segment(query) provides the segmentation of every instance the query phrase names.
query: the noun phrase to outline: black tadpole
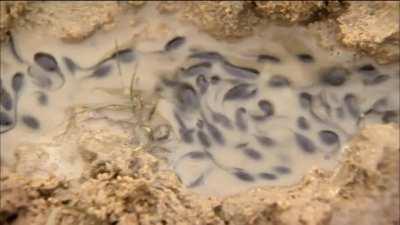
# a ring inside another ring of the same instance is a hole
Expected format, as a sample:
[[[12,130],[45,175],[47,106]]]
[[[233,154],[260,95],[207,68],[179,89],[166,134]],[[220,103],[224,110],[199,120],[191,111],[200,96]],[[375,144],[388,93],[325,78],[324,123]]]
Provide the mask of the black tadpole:
[[[248,147],[243,149],[243,153],[249,158],[253,160],[259,160],[263,158],[261,154],[256,150],[253,148],[248,148]]]
[[[352,117],[357,118],[360,116],[360,111],[358,99],[354,94],[349,94],[351,93],[344,95],[344,103],[347,108],[349,113]]]
[[[297,125],[300,129],[304,130],[308,130],[310,127],[310,126],[306,118],[302,116],[301,116],[297,118]]]
[[[206,122],[206,128],[211,136],[217,143],[222,145],[223,144],[225,143],[225,139],[222,133],[217,127],[210,123]]]
[[[290,81],[285,77],[281,75],[275,75],[271,77],[268,82],[268,85],[271,87],[279,88],[280,87],[286,87],[290,85]]]
[[[171,51],[177,49],[183,45],[186,41],[186,38],[182,36],[178,36],[172,39],[168,42],[167,43],[164,47],[164,51]]]
[[[276,141],[271,138],[266,136],[261,136],[257,135],[255,136],[254,136],[260,145],[268,147],[272,147],[272,146],[276,145]]]
[[[112,68],[112,65],[106,64],[105,65],[101,65],[93,71],[93,73],[88,77],[93,78],[99,78],[97,79],[103,78],[109,75]]]
[[[40,124],[38,120],[34,117],[29,115],[25,115],[23,116],[22,117],[22,122],[27,126],[32,129],[36,130],[40,128]]]
[[[81,68],[80,67],[80,66],[75,63],[71,58],[67,57],[63,57],[62,59],[64,62],[68,70],[71,74],[75,74],[76,70]]]
[[[295,133],[295,138],[297,143],[302,150],[307,153],[314,153],[316,151],[316,147],[312,141],[307,137],[301,134],[297,133]]]
[[[39,52],[34,54],[34,60],[40,67],[46,71],[51,72],[55,72],[59,71],[59,68],[56,60],[55,57],[50,54],[42,52]]]
[[[242,83],[233,87],[226,92],[223,98],[223,101],[238,100],[243,100],[248,99],[256,95],[257,91],[257,89],[254,85],[246,83]]]
[[[246,182],[253,182],[255,180],[254,176],[253,176],[249,173],[241,169],[236,170],[233,174],[240,180]]]
[[[188,108],[197,108],[199,105],[199,101],[198,96],[196,91],[191,84],[187,83],[179,83],[179,84],[176,89],[175,92],[176,97],[181,107],[185,109]]]
[[[231,120],[228,117],[221,113],[217,112],[215,112],[211,111],[212,119],[215,123],[217,123],[221,124],[224,128],[230,129],[234,128],[233,127]]]
[[[199,130],[198,132],[197,130],[197,136],[200,143],[202,145],[206,148],[209,148],[211,145],[211,143],[208,137],[203,131]]]
[[[7,111],[12,109],[13,105],[13,101],[10,93],[2,86],[0,86],[0,105]]]
[[[234,65],[228,62],[223,62],[222,65],[229,75],[239,78],[248,79],[255,79],[259,77],[260,73],[258,70],[251,68]]]
[[[241,107],[242,108],[238,108],[235,112],[235,123],[238,129],[242,131],[246,131],[248,128],[246,119],[244,118],[244,114],[246,114],[247,110],[245,108]]]
[[[14,75],[12,79],[12,88],[17,95],[21,90],[24,84],[24,74],[20,73],[22,72],[18,72],[15,74]]]
[[[349,72],[347,69],[340,67],[333,67],[328,69],[321,74],[321,82],[324,84],[332,86],[339,86],[343,85],[346,81],[350,73]]]
[[[299,53],[301,54],[297,54],[296,56],[301,62],[306,63],[311,63],[315,61],[314,57],[312,55],[305,53]]]
[[[328,130],[322,130],[318,132],[319,137],[322,142],[327,145],[333,145],[339,142],[339,137],[335,132]]]
[[[299,98],[300,106],[304,109],[310,109],[312,102],[313,96],[310,94],[306,92],[303,92],[299,94]]]
[[[13,122],[11,118],[7,113],[0,111],[0,126],[8,126],[12,125]]]
[[[44,70],[48,72],[52,72],[57,74],[61,78],[62,82],[60,88],[64,85],[65,81],[65,79],[64,75],[61,71],[58,65],[57,61],[54,56],[48,53],[42,52],[36,52],[33,57],[36,64]]]
[[[193,58],[205,60],[214,61],[219,61],[224,59],[224,58],[220,53],[212,51],[206,51],[204,52],[197,52],[193,53],[188,57]]]

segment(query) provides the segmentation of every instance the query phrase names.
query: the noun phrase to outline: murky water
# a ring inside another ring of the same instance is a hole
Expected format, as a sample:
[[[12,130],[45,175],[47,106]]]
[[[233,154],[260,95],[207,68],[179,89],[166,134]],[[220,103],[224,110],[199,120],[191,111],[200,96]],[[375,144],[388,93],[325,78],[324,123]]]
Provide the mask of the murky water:
[[[253,187],[265,185],[290,185],[296,183],[312,168],[332,169],[339,160],[348,140],[365,124],[399,122],[399,65],[378,66],[368,59],[354,59],[352,52],[340,51],[339,55],[331,55],[318,47],[313,38],[302,29],[272,27],[266,28],[255,36],[233,43],[217,41],[191,27],[181,25],[167,17],[160,16],[158,20],[148,20],[145,11],[142,16],[142,25],[132,28],[123,23],[109,33],[99,33],[81,44],[66,44],[45,36],[39,31],[15,31],[12,42],[1,50],[1,109],[0,120],[2,156],[3,161],[10,161],[14,150],[19,143],[39,141],[51,136],[53,131],[66,119],[68,109],[77,105],[94,105],[127,104],[126,94],[131,85],[149,96],[159,96],[159,101],[152,119],[165,118],[171,128],[170,134],[158,139],[155,144],[171,151],[166,155],[169,164],[187,187],[204,194],[217,195],[231,194]],[[149,39],[143,34],[146,26],[158,27],[161,23],[171,28],[165,35],[152,35]]]

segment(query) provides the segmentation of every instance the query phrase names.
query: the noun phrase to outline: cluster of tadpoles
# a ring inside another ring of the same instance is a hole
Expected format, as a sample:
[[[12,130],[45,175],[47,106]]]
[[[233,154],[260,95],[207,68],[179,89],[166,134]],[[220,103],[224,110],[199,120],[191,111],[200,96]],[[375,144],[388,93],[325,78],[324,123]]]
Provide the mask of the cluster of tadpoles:
[[[293,137],[299,149],[306,154],[315,154],[319,148],[315,141],[305,135],[304,131],[310,131],[314,122],[324,124],[332,129],[322,129],[317,131],[318,141],[326,147],[340,148],[340,143],[344,141],[342,137],[348,138],[349,133],[331,118],[343,118],[350,115],[357,124],[370,115],[379,115],[382,123],[399,122],[399,110],[391,108],[386,98],[377,99],[375,103],[367,109],[362,109],[359,99],[355,93],[348,93],[343,96],[341,107],[333,107],[330,103],[324,87],[338,88],[349,82],[353,72],[348,69],[336,66],[327,69],[319,74],[319,80],[316,86],[322,88],[318,94],[310,94],[305,87],[298,91],[290,79],[283,75],[269,75],[266,84],[262,84],[261,77],[266,78],[258,69],[233,64],[223,55],[215,51],[200,51],[191,49],[188,56],[190,61],[195,63],[185,68],[180,68],[177,72],[178,76],[173,79],[161,78],[160,87],[173,91],[174,116],[179,128],[179,135],[182,142],[188,145],[199,143],[202,150],[185,153],[175,163],[175,167],[184,160],[205,160],[212,162],[213,166],[228,172],[245,182],[252,182],[259,178],[266,180],[274,180],[291,173],[291,169],[285,165],[279,165],[272,167],[271,171],[252,173],[238,167],[229,167],[218,161],[210,149],[236,142],[232,147],[238,150],[251,160],[262,162],[263,154],[255,147],[246,142],[235,140],[224,134],[226,130],[230,131],[234,130],[245,136],[250,137],[262,148],[276,147],[280,141],[250,129],[249,123],[263,124],[280,117],[272,100],[257,98],[263,95],[261,85],[276,89],[292,88],[298,99],[298,106],[307,114],[296,116],[296,131],[292,129]],[[4,133],[14,129],[19,118],[24,125],[34,130],[40,129],[40,120],[33,115],[25,114],[18,115],[18,101],[28,80],[37,87],[36,92],[38,103],[44,106],[49,105],[49,93],[61,89],[67,80],[66,73],[75,78],[78,71],[88,74],[78,79],[101,79],[111,74],[113,65],[107,62],[114,60],[123,63],[129,63],[135,60],[138,52],[134,52],[131,48],[118,49],[91,66],[83,67],[67,56],[61,57],[62,67],[53,55],[45,52],[34,53],[32,62],[24,59],[17,53],[15,44],[10,34],[10,48],[15,59],[18,63],[26,65],[26,72],[16,72],[12,77],[9,91],[0,78],[0,133]],[[365,64],[355,70],[362,76],[360,80],[365,87],[371,87],[387,83],[394,77],[380,73],[372,64]],[[164,49],[150,54],[167,54],[178,50],[187,43],[187,37],[177,36],[165,44]],[[268,63],[278,65],[284,65],[284,59],[268,54],[260,54],[254,60],[260,64]],[[213,90],[225,90],[228,85],[229,89],[223,93],[221,102],[210,104],[205,97]],[[213,171],[212,166],[187,184],[191,187],[195,187],[204,183],[204,179]],[[295,55],[299,63],[314,64],[316,60],[311,54],[301,53]],[[233,103],[235,107],[232,119],[227,112],[219,112],[213,105],[218,104],[222,106]],[[255,102],[259,112],[249,111],[242,102]],[[216,74],[214,68],[215,64],[222,68],[223,74]],[[193,117],[196,121],[193,125]]]
[[[38,104],[44,106],[48,105],[49,99],[49,92],[57,91],[65,85],[66,77],[57,60],[53,55],[45,52],[38,52],[33,55],[33,62],[23,59],[18,53],[13,39],[11,34],[9,34],[10,44],[10,49],[17,63],[26,65],[26,69],[25,73],[20,71],[16,72],[12,77],[11,84],[12,93],[5,87],[0,77],[0,103],[1,107],[0,116],[0,134],[5,133],[15,128],[19,117],[24,125],[34,130],[40,129],[40,123],[38,118],[27,114],[19,115],[18,110],[18,101],[22,94],[24,88],[29,81],[38,88],[33,94],[37,97]],[[62,60],[69,74],[72,76],[79,70],[90,74],[79,79],[86,79],[93,78],[98,79],[106,77],[111,74],[112,65],[106,63],[112,59],[124,63],[129,63],[135,59],[135,55],[132,49],[128,49],[117,50],[110,55],[106,56],[94,65],[87,67],[83,67],[74,62],[71,58],[64,56]]]
[[[161,78],[161,86],[173,91],[174,95],[173,101],[175,106],[174,116],[179,128],[179,135],[182,142],[190,145],[196,142],[200,144],[202,150],[190,151],[182,155],[175,163],[174,167],[178,167],[184,160],[209,160],[217,167],[232,174],[242,181],[251,182],[259,178],[269,180],[275,180],[280,175],[286,175],[291,173],[291,169],[284,165],[275,166],[269,172],[253,173],[238,167],[229,168],[218,161],[210,149],[214,147],[222,146],[229,142],[235,141],[224,135],[224,130],[230,130],[235,129],[243,135],[252,136],[260,146],[267,148],[277,145],[279,141],[265,135],[248,130],[250,121],[257,123],[269,121],[278,116],[273,101],[265,99],[254,101],[256,96],[262,96],[259,86],[259,79],[262,75],[259,70],[232,64],[220,53],[213,51],[194,51],[188,56],[189,60],[197,62],[178,71],[178,76],[173,79]],[[337,66],[333,66],[319,73],[319,81],[316,85],[322,90],[318,94],[307,93],[306,88],[297,89],[293,86],[294,92],[298,92],[298,100],[300,108],[310,116],[299,115],[296,120],[296,126],[301,132],[292,130],[296,146],[306,154],[314,154],[322,148],[330,148],[331,152],[338,151],[341,147],[341,143],[351,136],[350,132],[334,122],[332,118],[350,116],[357,124],[369,114],[374,113],[381,113],[383,123],[398,122],[398,111],[382,106],[385,98],[380,98],[368,109],[362,109],[360,101],[356,94],[352,93],[345,94],[340,107],[335,107],[330,104],[325,88],[337,88],[351,82],[352,72],[348,69]],[[231,86],[223,95],[222,102],[213,104],[223,104],[237,101],[233,119],[229,118],[225,112],[217,112],[204,98],[209,88],[221,89],[218,84]],[[389,75],[381,74],[372,64],[366,64],[356,69],[361,76],[360,80],[365,87],[377,86],[393,78]],[[263,155],[257,149],[246,142],[237,144],[231,148],[239,149],[247,157],[256,161],[262,161]],[[271,75],[266,84],[270,88],[289,88],[292,84],[288,78],[282,75]],[[303,133],[311,129],[312,124],[309,120],[322,124],[329,128],[317,130],[317,137],[322,146],[317,145],[314,140]],[[262,54],[257,57],[258,63],[268,63],[279,64],[284,61],[276,56]],[[207,175],[213,170],[209,168],[186,185],[189,187],[195,187],[203,184]],[[166,49],[170,50],[176,50],[185,43],[183,37],[178,37],[168,42]],[[254,114],[245,108],[241,102],[255,101],[261,113]],[[294,56],[302,63],[309,64],[316,62],[310,54],[302,53]],[[217,62],[223,70],[226,79],[216,74],[212,69]],[[198,121],[193,124],[193,118]]]

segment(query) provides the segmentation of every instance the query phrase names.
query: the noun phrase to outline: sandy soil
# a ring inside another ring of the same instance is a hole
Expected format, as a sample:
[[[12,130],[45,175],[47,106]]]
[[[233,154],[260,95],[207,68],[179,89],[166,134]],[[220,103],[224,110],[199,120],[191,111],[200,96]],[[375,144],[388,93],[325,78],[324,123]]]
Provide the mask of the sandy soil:
[[[205,198],[192,193],[185,189],[173,173],[163,169],[163,162],[152,156],[144,148],[114,146],[114,154],[102,155],[98,148],[107,144],[104,139],[97,139],[90,143],[83,143],[82,157],[86,159],[87,173],[78,179],[69,181],[50,176],[30,177],[27,169],[2,167],[0,179],[0,224],[46,224],[50,225],[95,224],[116,224],[120,225],[137,224],[228,224],[232,225],[251,224],[302,224],[306,225],[331,224],[399,224],[399,127],[392,125],[378,125],[365,128],[350,144],[345,154],[343,163],[333,171],[329,172],[316,169],[312,171],[296,186],[284,188],[261,188],[225,198]],[[275,22],[305,26],[320,36],[321,45],[334,51],[334,46],[341,45],[356,49],[362,54],[372,55],[378,62],[385,63],[399,61],[399,2],[352,2],[342,1],[326,3],[322,2],[198,2],[161,3],[157,6],[160,12],[170,14],[195,25],[217,38],[233,41],[256,32],[256,24]],[[83,2],[79,3],[65,2],[44,3],[40,2],[1,2],[0,35],[1,40],[7,40],[6,32],[17,25],[32,29],[38,26],[47,26],[49,34],[68,42],[78,42],[103,29],[107,30],[115,23],[114,16],[121,13],[135,13],[147,2],[116,2]],[[21,153],[20,159],[34,164],[41,161],[34,158],[27,158]]]

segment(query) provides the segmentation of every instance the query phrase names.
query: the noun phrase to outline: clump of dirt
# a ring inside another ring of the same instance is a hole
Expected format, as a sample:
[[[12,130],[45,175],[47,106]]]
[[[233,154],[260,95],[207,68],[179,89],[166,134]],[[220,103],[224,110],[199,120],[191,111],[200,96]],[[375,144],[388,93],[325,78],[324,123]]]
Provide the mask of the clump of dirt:
[[[400,33],[399,29],[400,13],[400,2],[351,2],[348,10],[338,17],[337,20],[340,30],[340,36],[341,42],[347,46],[359,49],[368,54],[374,56],[380,63],[386,63],[399,61],[399,55]]]

